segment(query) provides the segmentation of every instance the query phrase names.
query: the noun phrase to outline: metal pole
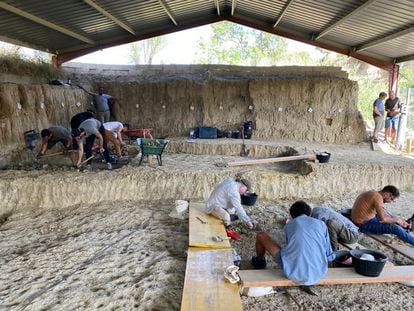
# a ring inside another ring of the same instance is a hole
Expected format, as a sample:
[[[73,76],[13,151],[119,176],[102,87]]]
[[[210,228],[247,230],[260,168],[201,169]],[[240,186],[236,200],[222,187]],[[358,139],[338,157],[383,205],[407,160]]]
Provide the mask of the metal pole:
[[[402,103],[401,106],[401,112],[399,120],[398,127],[396,142],[396,149],[398,150],[402,150],[404,146],[405,137],[407,122],[408,107],[410,102],[410,88],[407,88],[406,104]]]

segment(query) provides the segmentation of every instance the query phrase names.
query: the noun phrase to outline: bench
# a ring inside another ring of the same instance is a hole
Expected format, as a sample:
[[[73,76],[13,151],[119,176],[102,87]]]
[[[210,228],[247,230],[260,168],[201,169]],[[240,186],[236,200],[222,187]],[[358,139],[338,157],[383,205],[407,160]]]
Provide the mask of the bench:
[[[327,275],[320,280],[316,285],[328,285],[351,284],[376,283],[398,282],[403,281],[410,281],[414,279],[414,266],[385,266],[379,277],[366,277],[355,272],[354,268],[329,268]],[[245,287],[253,287],[276,286],[282,287],[285,286],[299,286],[296,283],[286,278],[281,269],[268,269],[264,270],[240,270],[239,274],[241,278],[242,285]]]
[[[239,311],[243,310],[240,297],[238,284],[232,284],[226,281],[223,275],[225,268],[233,264],[233,257],[231,249],[213,249],[189,247],[187,261],[185,276],[185,280],[181,305],[181,311]]]
[[[227,238],[227,234],[223,224],[222,220],[210,215],[206,214],[203,210],[205,203],[195,203],[191,202],[189,208],[189,246],[195,247],[210,248],[231,248],[229,240],[218,241],[214,241],[212,237],[219,236],[223,238]]]
[[[181,311],[194,311],[192,310],[205,311],[219,310],[228,311],[241,311],[242,307],[238,285],[227,282],[224,277],[225,270],[228,266],[233,265],[233,254],[229,240],[217,241],[212,240],[214,236],[227,237],[227,235],[222,221],[210,215],[206,214],[203,210],[205,203],[199,203],[191,202],[189,205],[189,243],[185,277],[181,307]]]

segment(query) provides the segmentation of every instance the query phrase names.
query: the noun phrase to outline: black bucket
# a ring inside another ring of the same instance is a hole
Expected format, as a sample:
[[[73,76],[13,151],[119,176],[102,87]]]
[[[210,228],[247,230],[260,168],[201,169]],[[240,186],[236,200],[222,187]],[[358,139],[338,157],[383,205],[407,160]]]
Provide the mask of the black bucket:
[[[241,195],[241,202],[243,205],[252,206],[255,204],[258,196],[256,193],[246,193]]]
[[[344,264],[343,262],[348,259],[351,255],[350,251],[346,250],[339,250],[335,252],[336,256],[335,260],[334,261],[334,266],[337,267],[350,267],[352,266],[352,262],[351,264]]]
[[[231,137],[235,139],[239,139],[241,138],[241,134],[240,131],[236,130],[234,131],[232,131],[232,133]]]
[[[327,152],[322,152],[317,154],[316,155],[317,160],[318,158],[319,163],[328,163],[331,155],[331,153]]]
[[[362,275],[371,277],[375,277],[379,276],[383,269],[388,259],[386,255],[376,251],[365,249],[351,249],[352,262],[356,272]],[[367,254],[371,255],[376,259],[373,261],[361,259],[362,254]]]
[[[251,139],[252,135],[253,127],[253,123],[252,121],[249,121],[245,122],[243,126],[244,138],[247,139]]]

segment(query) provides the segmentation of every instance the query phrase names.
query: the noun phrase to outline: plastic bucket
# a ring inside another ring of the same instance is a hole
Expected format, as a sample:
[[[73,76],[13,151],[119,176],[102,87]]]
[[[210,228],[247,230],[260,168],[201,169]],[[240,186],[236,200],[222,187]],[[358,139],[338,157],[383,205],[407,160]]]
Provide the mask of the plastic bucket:
[[[318,158],[319,163],[328,163],[331,155],[331,153],[327,152],[322,152],[317,154],[316,155],[317,160]]]
[[[379,276],[383,269],[388,259],[387,256],[379,252],[367,249],[351,249],[352,262],[356,272],[362,275],[371,277],[375,277]],[[361,257],[364,254],[372,255],[376,259],[373,261],[361,259]]]
[[[241,195],[241,202],[243,205],[252,206],[255,204],[258,196],[256,193],[246,193]]]

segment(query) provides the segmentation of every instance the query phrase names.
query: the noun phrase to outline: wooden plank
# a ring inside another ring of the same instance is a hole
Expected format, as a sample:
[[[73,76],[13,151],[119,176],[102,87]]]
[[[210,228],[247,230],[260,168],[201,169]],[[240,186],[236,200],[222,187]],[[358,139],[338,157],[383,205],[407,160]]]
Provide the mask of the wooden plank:
[[[272,158],[260,159],[252,160],[236,161],[227,163],[227,167],[242,166],[252,165],[263,164],[267,164],[272,163],[283,162],[301,160],[315,160],[315,155],[313,154],[307,154],[303,155],[291,156]]]
[[[370,234],[364,233],[369,236],[375,240],[389,247],[395,251],[408,258],[414,261],[414,247],[411,246],[401,241],[387,235],[378,235]]]
[[[414,266],[385,266],[379,277],[366,277],[355,272],[354,268],[330,268],[326,276],[319,281],[316,285],[326,285],[349,284],[378,283],[396,282],[405,281],[410,281],[414,279]],[[239,273],[243,286],[248,287],[277,286],[297,286],[299,285],[285,277],[281,269],[270,269],[265,270],[241,270]]]
[[[221,310],[226,311],[242,311],[242,306],[237,284],[232,284],[226,281],[223,275],[225,268],[233,264],[232,249],[209,249],[195,248],[189,247],[188,252],[187,263],[183,293],[181,307],[182,311],[217,311]]]
[[[222,220],[210,215],[206,214],[203,210],[205,203],[196,203],[190,202],[189,209],[189,246],[197,247],[210,248],[231,248],[229,240],[219,241],[214,241],[212,237],[219,236],[223,238],[228,238]],[[199,219],[208,223],[203,224]]]

